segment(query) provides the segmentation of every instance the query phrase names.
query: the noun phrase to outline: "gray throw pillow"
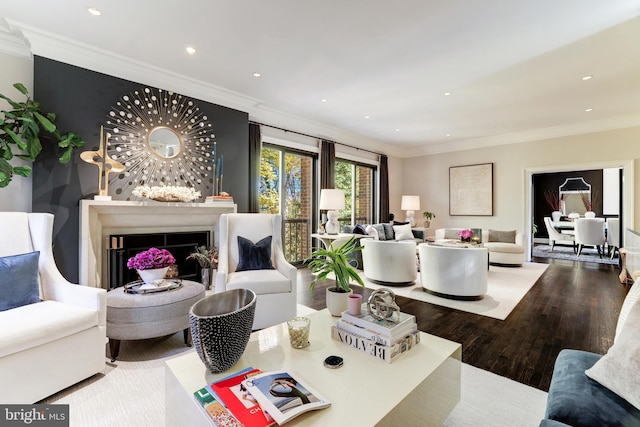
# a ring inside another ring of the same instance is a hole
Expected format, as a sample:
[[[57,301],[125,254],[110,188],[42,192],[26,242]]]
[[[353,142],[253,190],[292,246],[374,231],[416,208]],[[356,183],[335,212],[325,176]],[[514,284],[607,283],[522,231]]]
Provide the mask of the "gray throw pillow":
[[[488,241],[491,242],[514,243],[515,243],[516,232],[515,230],[509,231],[498,231],[489,229]]]
[[[385,234],[385,240],[393,240],[395,239],[395,235],[393,227],[393,225],[388,223],[382,223],[383,226]]]
[[[458,234],[460,230],[461,229],[457,229],[445,228],[444,238],[447,239],[459,239],[460,237]]]
[[[40,252],[36,252],[4,257],[0,257],[0,311],[3,311],[22,306],[39,302],[38,264]]]
[[[383,224],[373,224],[372,227],[377,231],[378,235],[378,240],[385,241],[383,240],[387,240],[385,231],[384,226]]]

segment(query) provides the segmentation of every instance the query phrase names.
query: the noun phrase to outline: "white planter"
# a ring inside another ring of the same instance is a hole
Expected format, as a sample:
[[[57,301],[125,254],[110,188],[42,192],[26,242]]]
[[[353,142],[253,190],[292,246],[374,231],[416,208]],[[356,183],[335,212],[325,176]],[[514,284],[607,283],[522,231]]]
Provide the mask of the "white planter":
[[[168,271],[169,267],[152,269],[142,270],[137,270],[138,274],[142,280],[146,284],[153,284],[158,282],[156,281],[161,281],[164,277]]]
[[[348,296],[354,292],[351,289],[347,292],[336,292],[334,287],[326,288],[326,303],[328,311],[334,316],[338,317],[341,316],[342,312],[346,311],[348,307]]]
[[[587,218],[595,218],[596,216],[595,212],[591,211],[587,211],[586,213],[585,211],[584,217]]]
[[[562,215],[563,214],[559,211],[554,211],[551,213],[552,221],[556,222],[559,221]]]

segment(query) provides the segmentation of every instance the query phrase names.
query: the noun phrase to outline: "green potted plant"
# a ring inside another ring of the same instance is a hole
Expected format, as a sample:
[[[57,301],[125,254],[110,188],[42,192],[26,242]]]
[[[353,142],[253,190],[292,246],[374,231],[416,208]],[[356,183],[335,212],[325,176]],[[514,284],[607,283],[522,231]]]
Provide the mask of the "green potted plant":
[[[0,110],[0,188],[8,186],[14,174],[21,176],[28,177],[33,169],[28,165],[12,166],[9,162],[15,157],[29,161],[35,161],[42,149],[40,138],[40,131],[44,130],[53,135],[58,146],[64,150],[58,161],[65,163],[69,162],[73,149],[83,147],[84,141],[75,133],[60,134],[54,123],[56,116],[52,113],[46,113],[40,108],[40,104],[31,99],[25,86],[19,82],[12,85],[21,93],[26,96],[26,100],[22,102],[15,101],[0,93],[0,98],[8,102],[12,109],[8,111]]]
[[[429,228],[431,220],[437,216],[433,213],[428,211],[424,211],[423,214],[425,228]]]
[[[310,288],[313,293],[316,283],[325,281],[331,273],[335,279],[335,287],[331,287],[327,288],[326,295],[327,307],[333,316],[340,316],[343,311],[347,309],[348,303],[348,295],[353,292],[350,286],[350,281],[353,280],[363,287],[364,283],[357,271],[348,263],[348,255],[363,248],[357,244],[355,237],[351,237],[348,241],[337,247],[332,246],[317,248],[310,256],[308,265],[312,273],[317,276],[310,282]]]

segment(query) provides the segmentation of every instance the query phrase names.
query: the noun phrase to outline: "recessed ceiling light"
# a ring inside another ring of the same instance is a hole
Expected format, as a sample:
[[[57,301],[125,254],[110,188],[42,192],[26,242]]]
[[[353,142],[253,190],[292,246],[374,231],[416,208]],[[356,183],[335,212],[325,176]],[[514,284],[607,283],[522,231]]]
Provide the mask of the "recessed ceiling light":
[[[196,49],[193,47],[190,46],[186,47],[186,50],[188,54],[192,55],[196,53]]]
[[[589,112],[593,111],[593,108],[589,108],[585,109],[585,112]]]
[[[444,96],[449,96],[453,93],[450,92],[444,92]]]
[[[395,131],[398,132],[401,130],[398,128],[396,128]]]
[[[321,99],[321,102],[325,103],[329,101],[326,99]]]
[[[583,76],[582,79],[584,81],[586,81],[591,79],[594,77],[591,75],[585,75],[587,76]]]
[[[262,74],[258,72],[254,72],[253,75],[255,77],[260,77],[261,75]]]
[[[446,133],[446,137],[450,137],[452,135],[448,133],[447,135]]]
[[[101,15],[101,11],[93,7],[89,7],[88,9],[89,13],[95,16],[99,16]]]
[[[369,115],[365,115],[364,118],[366,119],[370,119],[370,116]]]

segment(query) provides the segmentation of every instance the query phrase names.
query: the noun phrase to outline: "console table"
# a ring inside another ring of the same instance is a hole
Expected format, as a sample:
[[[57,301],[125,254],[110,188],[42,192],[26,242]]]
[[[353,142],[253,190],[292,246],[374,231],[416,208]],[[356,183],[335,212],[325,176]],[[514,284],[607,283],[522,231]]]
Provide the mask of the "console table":
[[[314,388],[333,403],[329,408],[304,413],[286,424],[293,426],[320,426],[343,425],[362,426],[441,425],[461,398],[461,344],[421,332],[421,343],[392,363],[387,363],[331,339],[330,327],[337,321],[326,309],[307,316],[311,319],[310,346],[299,350],[291,348],[286,324],[281,324],[253,333],[242,357],[231,370],[218,374],[210,373],[194,352],[165,361],[166,426],[211,427],[211,422],[192,394],[205,385],[246,367],[251,366],[265,371],[286,369],[298,374]],[[329,354],[344,357],[344,366],[338,369],[323,368],[323,361]]]

